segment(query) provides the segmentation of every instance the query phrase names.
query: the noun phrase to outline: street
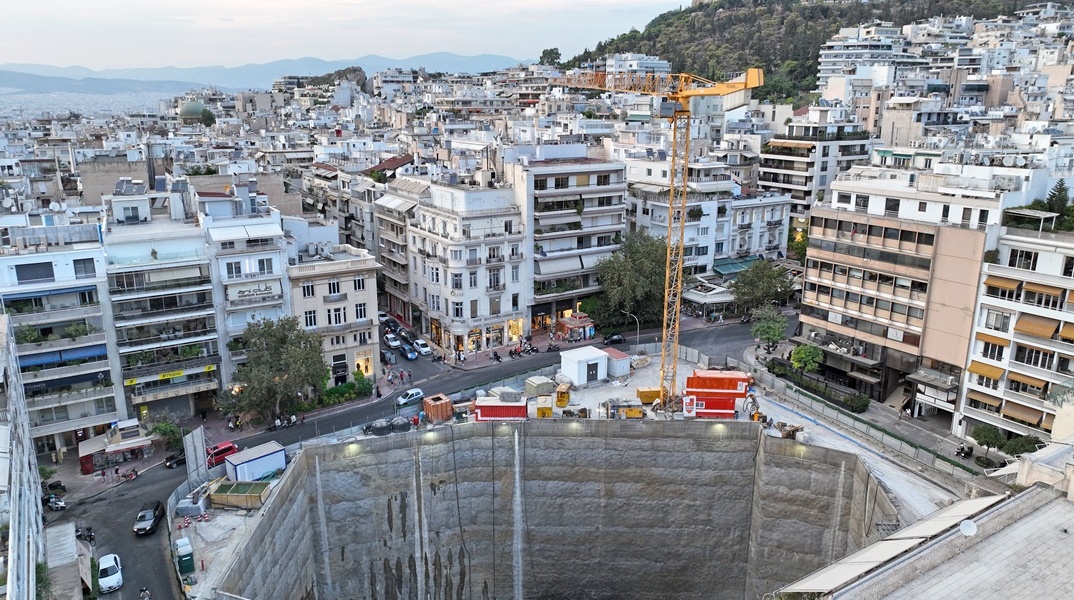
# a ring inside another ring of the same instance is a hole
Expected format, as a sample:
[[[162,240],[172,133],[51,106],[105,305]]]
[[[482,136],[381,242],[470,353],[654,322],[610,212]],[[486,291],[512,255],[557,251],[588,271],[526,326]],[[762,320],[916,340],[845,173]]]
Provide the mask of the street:
[[[124,585],[121,590],[106,597],[117,600],[136,599],[140,588],[148,587],[156,600],[179,599],[168,546],[168,533],[163,526],[154,534],[139,538],[132,533],[134,518],[143,503],[155,499],[164,502],[186,476],[185,468],[171,469],[160,466],[144,473],[136,479],[78,502],[54,519],[58,522],[72,520],[79,526],[91,525],[97,533],[97,556],[109,553],[118,553],[123,565]],[[455,369],[440,362],[434,363],[428,355],[411,362],[399,357],[394,369],[404,368],[413,369],[415,385],[402,384],[378,401],[344,407],[329,414],[307,417],[305,424],[271,432],[265,431],[237,440],[240,447],[249,448],[274,439],[284,446],[395,415],[394,401],[399,393],[413,387],[421,387],[429,395],[439,393],[449,394],[557,363],[559,353],[542,353],[515,359],[504,357],[503,362],[468,371]],[[714,357],[728,356],[741,359],[743,350],[754,343],[749,324],[732,323],[718,327],[705,327],[680,333],[680,343]],[[656,341],[658,330],[642,331],[642,342]],[[212,443],[225,441],[226,433],[209,432]],[[400,414],[415,414],[420,407],[413,405],[401,410]],[[797,319],[792,319],[788,332],[792,332]]]

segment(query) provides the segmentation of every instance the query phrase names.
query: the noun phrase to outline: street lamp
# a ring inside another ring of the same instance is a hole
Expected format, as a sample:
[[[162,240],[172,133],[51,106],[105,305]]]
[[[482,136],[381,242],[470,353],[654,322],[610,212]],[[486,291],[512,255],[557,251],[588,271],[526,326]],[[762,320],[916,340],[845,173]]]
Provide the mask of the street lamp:
[[[622,313],[627,315],[633,318],[636,322],[636,333],[635,352],[637,352],[640,345],[640,322],[636,316],[636,315],[624,310],[621,310]]]

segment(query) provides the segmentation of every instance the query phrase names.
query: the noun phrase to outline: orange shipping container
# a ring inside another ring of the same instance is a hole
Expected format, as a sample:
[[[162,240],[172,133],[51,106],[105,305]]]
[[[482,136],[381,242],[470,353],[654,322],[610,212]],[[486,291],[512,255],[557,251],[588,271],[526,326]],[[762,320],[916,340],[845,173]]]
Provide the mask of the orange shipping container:
[[[454,415],[454,409],[451,400],[442,394],[438,394],[433,396],[425,397],[423,403],[423,409],[429,422],[436,424],[452,421]]]

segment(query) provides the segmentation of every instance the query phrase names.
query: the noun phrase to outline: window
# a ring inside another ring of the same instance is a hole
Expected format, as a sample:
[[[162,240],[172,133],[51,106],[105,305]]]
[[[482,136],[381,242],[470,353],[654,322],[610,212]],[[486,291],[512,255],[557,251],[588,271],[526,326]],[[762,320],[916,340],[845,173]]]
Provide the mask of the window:
[[[451,288],[456,290],[460,290],[463,288],[462,279],[462,273],[451,273]]]
[[[339,325],[345,323],[346,319],[345,314],[345,307],[338,307],[327,310],[328,320],[328,325]]]
[[[1060,298],[1054,295],[1028,291],[1024,291],[1024,303],[1054,309],[1058,309],[1060,305]]]
[[[605,186],[610,185],[611,181],[610,174],[606,174],[602,175],[597,175],[597,186]]]
[[[429,275],[428,275],[430,283],[439,284],[440,282],[440,271],[439,267],[429,267]]]
[[[76,279],[95,278],[95,269],[94,260],[91,258],[86,258],[84,259],[75,259],[73,263]]]
[[[1043,369],[1050,369],[1053,356],[1052,353],[1036,348],[1019,345],[1015,352],[1014,361]]]
[[[478,299],[474,299],[470,301],[470,318],[476,318],[478,315]]]
[[[1012,249],[1009,254],[1008,267],[1030,270],[1035,270],[1037,262],[1037,252],[1022,250]]]
[[[475,271],[469,271],[469,288],[476,288],[478,285],[478,273]]]
[[[330,344],[336,346],[345,344],[346,342],[345,336],[332,336],[330,339]]]
[[[709,247],[705,246],[701,246],[696,248],[696,250],[695,254],[698,256],[705,256],[709,254]]]
[[[581,174],[575,176],[576,186],[581,187],[588,187],[590,184],[590,174]]]
[[[700,227],[698,233],[699,236],[704,237],[709,235],[709,227]]]
[[[226,273],[228,278],[234,278],[241,277],[242,273],[241,262],[229,262],[225,264],[226,269]]]
[[[1063,276],[1068,277],[1074,277],[1074,257],[1065,257],[1064,259]]]
[[[900,209],[901,200],[896,198],[885,198],[885,213],[897,215]]]
[[[548,189],[548,179],[544,178],[536,179],[535,177],[534,184],[534,189],[539,191]]]
[[[233,241],[226,241],[221,243],[220,249],[223,250],[230,250],[235,249],[235,242]]]
[[[918,212],[926,212],[927,210],[927,202],[919,202],[918,205]]]
[[[554,181],[554,185],[555,189],[567,189],[569,186],[569,177],[556,177]]]
[[[836,198],[836,202],[840,204],[845,204],[849,205],[851,202],[851,195],[848,193],[839,192]]]
[[[429,296],[429,305],[431,310],[439,312],[441,309],[441,296],[435,294]]]
[[[303,298],[312,298],[315,294],[315,288],[314,283],[310,281],[302,282],[302,292]]]
[[[372,336],[367,331],[363,331],[356,334],[354,339],[358,344],[364,345],[370,343]]]
[[[1043,388],[1035,386],[1022,382],[1010,379],[1008,383],[1008,388],[1012,391],[1030,395],[1039,398],[1043,397]]]
[[[335,295],[340,293],[340,282],[334,279],[329,281],[328,282],[328,294]]]
[[[100,398],[95,401],[96,412],[99,414],[115,411],[115,401],[114,397],[110,396],[105,398]]]
[[[463,253],[461,249],[454,249],[450,251],[450,256],[452,261],[461,261],[463,258]]]
[[[500,315],[500,305],[501,301],[499,296],[489,297],[490,315]]]
[[[975,383],[980,386],[988,388],[994,390],[998,390],[998,380],[992,379],[981,375],[977,375]]]
[[[308,310],[310,311],[305,311],[304,316],[305,326],[308,328],[317,327],[317,321],[316,312],[312,310]]]
[[[257,263],[258,267],[258,274],[265,275],[273,273],[273,259],[269,258],[265,258],[261,259],[258,259]]]
[[[511,306],[511,310],[515,312],[519,311],[519,294],[515,293],[517,294],[512,294]]]
[[[452,317],[459,319],[463,318],[463,302],[452,302]]]
[[[984,326],[989,329],[1005,332],[1009,329],[1011,314],[986,309],[985,314],[985,321]]]
[[[989,342],[984,342],[983,349],[981,355],[986,358],[997,361],[1002,361],[1004,353],[1005,347],[1002,345]]]
[[[353,281],[354,291],[365,291],[365,280],[364,276],[356,276]]]
[[[516,283],[519,281],[520,274],[520,270],[519,266],[515,265],[511,267],[511,282]]]
[[[646,176],[652,176],[652,170],[651,168],[647,168],[646,171]]]
[[[367,303],[360,303],[355,305],[356,319],[361,320],[370,318],[368,314],[367,307]]]

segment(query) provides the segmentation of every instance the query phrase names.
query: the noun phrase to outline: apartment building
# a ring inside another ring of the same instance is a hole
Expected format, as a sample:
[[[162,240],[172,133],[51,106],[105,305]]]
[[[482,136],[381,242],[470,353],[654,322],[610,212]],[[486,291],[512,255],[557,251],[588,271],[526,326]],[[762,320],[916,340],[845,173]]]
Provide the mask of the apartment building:
[[[421,314],[421,333],[428,332],[431,341],[441,348],[470,353],[496,348],[520,341],[528,331],[526,298],[531,276],[526,259],[526,240],[523,216],[511,185],[494,180],[491,170],[479,170],[470,178],[461,179],[452,174],[431,183],[428,196],[420,199],[410,226],[411,296]]]
[[[868,161],[871,147],[870,134],[844,106],[833,106],[822,100],[819,105],[809,107],[807,114],[796,118],[786,125],[786,134],[777,134],[762,147],[759,168],[760,174],[758,184],[764,190],[790,195],[794,203],[792,215],[795,219],[804,219],[808,214],[810,205],[817,199],[820,192],[825,192],[840,173],[859,163]]]
[[[4,578],[4,598],[12,600],[33,600],[37,599],[36,582],[36,566],[45,558],[45,541],[42,529],[43,509],[39,494],[40,482],[36,453],[31,442],[30,423],[20,378],[15,341],[12,332],[11,315],[0,313],[0,475],[0,522],[6,525],[5,559],[0,567],[0,573]]]
[[[525,246],[533,248],[533,260],[526,265],[531,269],[533,286],[525,290],[523,305],[529,308],[529,325],[531,330],[545,326],[578,310],[581,300],[601,292],[596,273],[596,264],[620,248],[621,238],[626,231],[626,179],[624,163],[586,156],[586,146],[572,144],[507,148],[504,153],[505,180],[511,184],[517,205],[521,207],[524,216]]]
[[[287,267],[291,301],[290,314],[298,317],[303,328],[321,333],[324,341],[324,360],[331,370],[330,386],[339,385],[353,380],[352,372],[360,372],[365,376],[374,377],[379,368],[377,329],[377,300],[376,277],[379,266],[373,255],[366,250],[328,242],[307,242],[306,248],[300,248]]]
[[[9,316],[34,447],[37,453],[57,452],[62,455],[82,441],[107,430],[110,423],[127,417],[126,407],[113,384],[120,375],[118,368],[109,360],[108,340],[111,318],[105,278],[105,258],[97,223],[69,225],[64,212],[37,216],[11,215],[5,221],[22,223],[0,227],[4,246],[0,261],[4,268],[0,277],[0,305]]]
[[[885,216],[882,211],[848,209],[826,203],[814,207],[810,221],[800,332],[794,341],[815,345],[826,353],[820,373],[832,384],[865,394],[877,401],[888,401],[893,394],[906,393],[906,407],[918,412],[954,414],[961,369],[965,362],[972,326],[973,303],[986,234],[976,228],[949,226]]]
[[[411,266],[408,251],[408,228],[419,200],[429,197],[429,182],[421,179],[406,177],[398,177],[387,184],[383,195],[373,202],[373,218],[376,232],[377,248],[377,260],[382,266],[380,273],[382,293],[379,302],[384,310],[407,324],[420,323],[422,319],[420,312],[415,316],[411,295]]]
[[[1074,287],[1074,233],[1052,233],[1006,228],[999,240],[995,262],[983,263],[967,370],[952,432],[958,435],[969,435],[977,424],[992,424],[1009,435],[1032,435],[1044,439],[1065,439],[1074,433],[1074,408],[1070,403],[1074,386],[1074,306],[1071,302],[1071,291]]]

